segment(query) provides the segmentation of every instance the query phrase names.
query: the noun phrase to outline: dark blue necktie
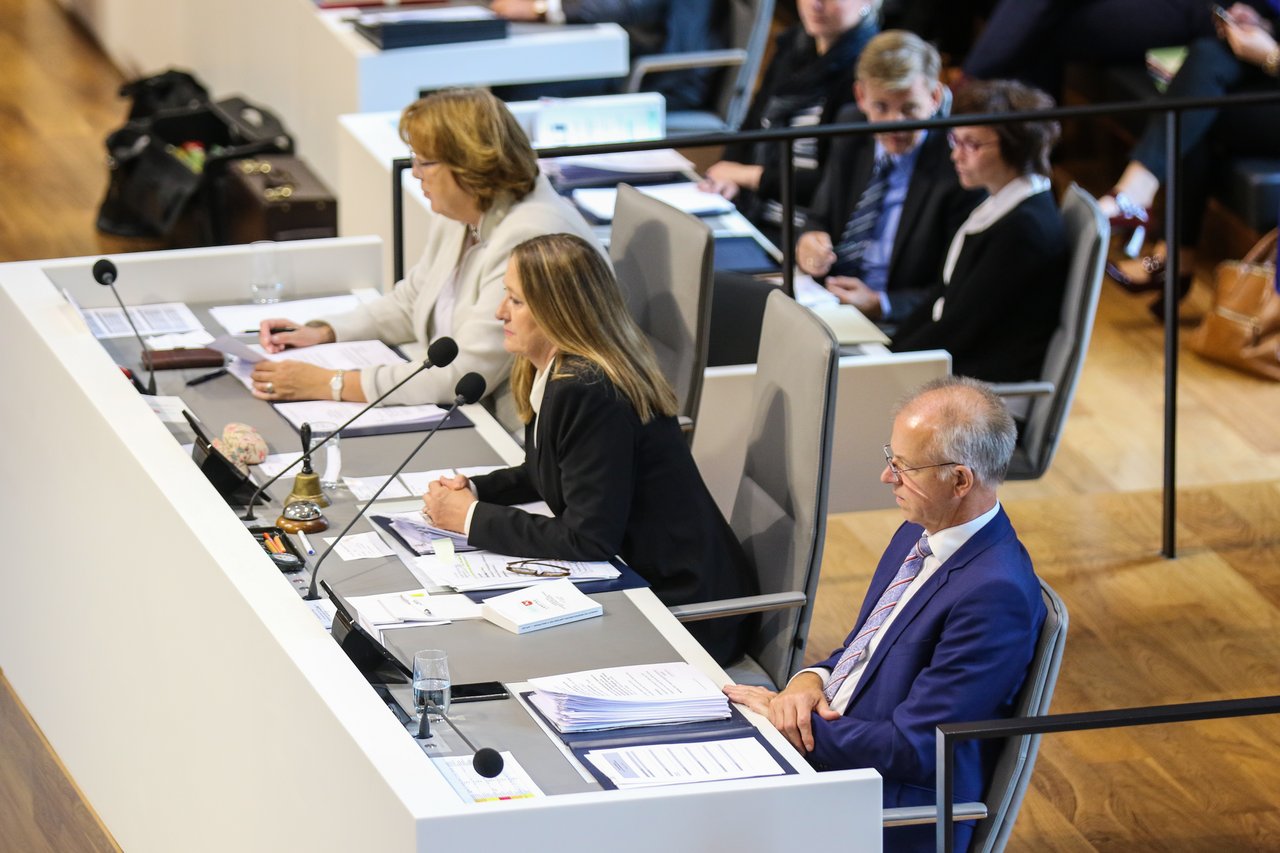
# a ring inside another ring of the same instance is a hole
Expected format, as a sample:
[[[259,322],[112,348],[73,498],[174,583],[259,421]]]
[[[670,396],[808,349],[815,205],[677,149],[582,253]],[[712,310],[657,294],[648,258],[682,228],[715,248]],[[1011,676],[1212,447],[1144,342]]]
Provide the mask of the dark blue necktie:
[[[839,243],[835,249],[837,259],[828,275],[861,277],[863,269],[863,257],[874,236],[881,214],[894,166],[893,162],[888,155],[882,155],[875,163],[870,180],[854,208],[845,227]]]

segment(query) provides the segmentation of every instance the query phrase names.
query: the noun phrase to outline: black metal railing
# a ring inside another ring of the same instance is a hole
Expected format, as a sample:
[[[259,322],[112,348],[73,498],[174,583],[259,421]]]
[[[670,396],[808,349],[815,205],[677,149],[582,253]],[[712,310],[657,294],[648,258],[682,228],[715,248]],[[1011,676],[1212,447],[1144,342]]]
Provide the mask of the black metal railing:
[[[1079,731],[1265,715],[1280,713],[1280,696],[1260,697],[1038,716],[1013,719],[941,724],[936,729],[937,850],[941,853],[953,853],[954,843],[952,804],[955,748],[958,743],[970,740],[986,740]]]
[[[973,114],[888,123],[847,123],[751,131],[682,135],[654,140],[538,149],[539,158],[662,149],[721,146],[731,142],[777,142],[779,152],[780,170],[782,275],[786,293],[793,295],[795,237],[792,142],[797,139],[824,139],[852,135],[1012,123],[1033,120],[1074,120],[1124,114],[1165,114],[1167,129],[1165,199],[1166,272],[1164,286],[1164,326],[1165,334],[1162,556],[1176,557],[1176,454],[1178,342],[1178,292],[1181,207],[1180,164],[1181,117],[1187,110],[1218,109],[1260,104],[1280,104],[1280,92],[1233,94],[1219,98],[1162,98],[1157,100],[1084,105],[1010,114]],[[392,162],[393,234],[393,265],[396,282],[404,275],[402,172],[412,166],[409,158],[399,158]]]

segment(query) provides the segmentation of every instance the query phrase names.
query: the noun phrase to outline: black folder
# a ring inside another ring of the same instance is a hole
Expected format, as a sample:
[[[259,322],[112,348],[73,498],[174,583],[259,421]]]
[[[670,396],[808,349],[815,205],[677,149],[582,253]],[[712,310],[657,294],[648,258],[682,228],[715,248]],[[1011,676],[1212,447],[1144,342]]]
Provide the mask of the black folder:
[[[479,7],[475,17],[443,16],[439,13],[448,13],[458,7],[447,7],[443,9],[431,9],[362,15],[354,21],[354,29],[381,49],[388,49],[507,38],[508,22]]]

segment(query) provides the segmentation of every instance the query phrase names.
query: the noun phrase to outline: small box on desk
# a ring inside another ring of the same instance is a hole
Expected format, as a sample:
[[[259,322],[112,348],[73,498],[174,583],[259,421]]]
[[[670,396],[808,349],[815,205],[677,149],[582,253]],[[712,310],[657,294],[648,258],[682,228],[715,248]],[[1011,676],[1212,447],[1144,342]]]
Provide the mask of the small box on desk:
[[[305,566],[305,559],[295,544],[281,527],[274,526],[256,526],[247,528],[264,552],[271,556],[278,567],[282,572],[291,573],[301,571]],[[283,554],[270,548],[265,537],[270,537],[273,543],[279,543],[283,548]],[[296,559],[296,565],[286,559],[276,559],[290,555]]]
[[[281,241],[337,237],[337,201],[330,191],[301,159],[291,155],[266,155],[238,160],[229,164],[222,186],[221,214],[227,242],[233,244],[267,240]]]
[[[354,29],[382,50],[507,38],[509,23],[484,6],[447,6],[442,8],[370,13],[362,15],[354,21]]]

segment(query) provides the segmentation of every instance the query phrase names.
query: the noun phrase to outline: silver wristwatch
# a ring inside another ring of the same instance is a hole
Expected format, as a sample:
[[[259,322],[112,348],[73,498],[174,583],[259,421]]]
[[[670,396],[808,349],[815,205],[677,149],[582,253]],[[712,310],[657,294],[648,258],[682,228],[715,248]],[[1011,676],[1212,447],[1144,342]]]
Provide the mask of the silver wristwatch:
[[[342,402],[342,395],[344,384],[344,370],[339,369],[334,374],[329,383],[333,401],[338,402]]]

